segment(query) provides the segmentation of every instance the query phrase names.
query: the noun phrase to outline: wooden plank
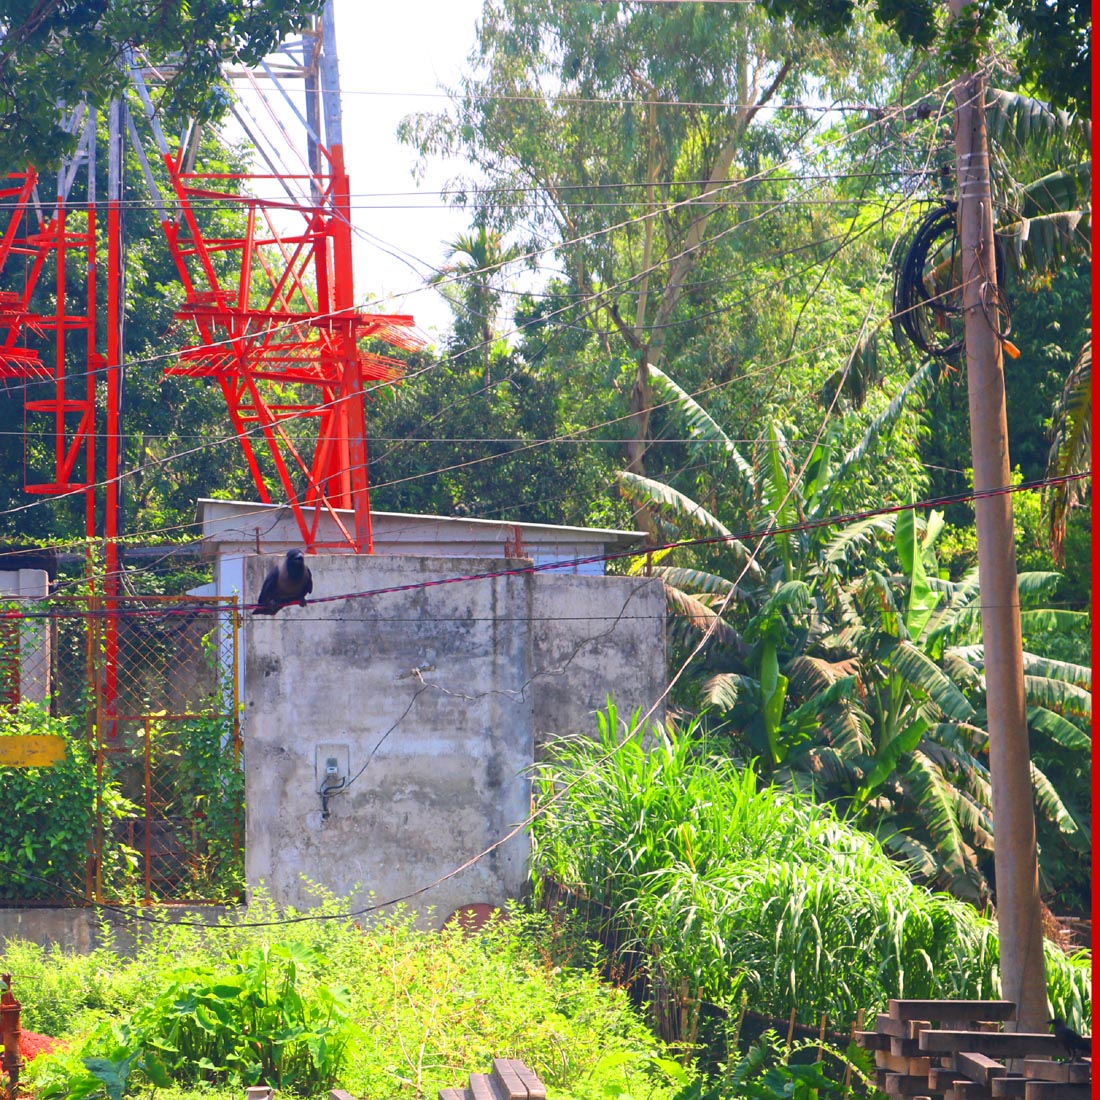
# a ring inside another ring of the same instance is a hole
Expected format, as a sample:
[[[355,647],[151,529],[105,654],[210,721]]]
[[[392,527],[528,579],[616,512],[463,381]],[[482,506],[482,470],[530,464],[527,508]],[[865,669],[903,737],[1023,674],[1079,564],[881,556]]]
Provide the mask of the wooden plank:
[[[470,1074],[469,1081],[469,1091],[474,1100],[495,1100],[489,1077],[485,1074],[475,1074]]]
[[[460,1088],[445,1088],[438,1091],[438,1100],[464,1100],[465,1090]]]
[[[929,1082],[930,1090],[934,1092],[942,1092],[952,1087],[956,1082],[968,1080],[966,1077],[953,1068],[945,1067],[931,1067],[929,1071]]]
[[[329,1094],[329,1100],[354,1100],[351,1093],[346,1090],[340,1089],[332,1089]]]
[[[1091,1081],[1091,1063],[1087,1061],[1069,1062],[1034,1059],[1027,1059],[1021,1064],[1024,1077],[1064,1083],[1086,1084]]]
[[[893,1038],[910,1039],[916,1039],[921,1031],[932,1026],[930,1020],[920,1019],[902,1020],[892,1018],[886,1014],[877,1014],[875,1031]]]
[[[0,737],[0,767],[48,767],[65,760],[65,739],[58,735],[40,734],[38,735],[10,735]]]
[[[882,1090],[889,1096],[902,1097],[912,1097],[929,1094],[929,1083],[927,1075],[915,1076],[889,1072],[885,1072],[883,1076]]]
[[[528,1091],[509,1060],[495,1058],[490,1076],[494,1086],[494,1090],[501,1100],[528,1100]]]
[[[876,1067],[895,1072],[913,1075],[927,1075],[931,1068],[930,1064],[931,1060],[928,1056],[907,1057],[894,1055],[887,1051],[875,1051],[875,1063]]]
[[[1015,1098],[1021,1100],[1025,1097],[1026,1079],[1020,1076],[994,1077],[991,1082],[990,1090],[993,1097]]]
[[[907,1022],[890,1016],[884,1013],[878,1013],[875,1019],[875,1032],[897,1038],[911,1038]]]
[[[1008,1072],[1007,1068],[1000,1062],[981,1053],[967,1051],[957,1053],[955,1057],[955,1064],[958,1071],[973,1081],[987,1087],[994,1076],[1005,1076]]]
[[[889,1050],[890,1044],[888,1035],[874,1031],[854,1031],[855,1040],[862,1048],[870,1050],[880,1050],[884,1051]]]
[[[511,1060],[510,1064],[526,1088],[528,1093],[529,1100],[546,1100],[547,1094],[546,1087],[528,1067],[521,1060]]]
[[[930,1029],[922,1032],[917,1042],[921,1051],[934,1053],[963,1051],[983,1054],[1003,1058],[1027,1058],[1063,1052],[1062,1043],[1051,1033],[1000,1033]]]
[[[890,999],[888,1003],[888,1015],[897,1020],[931,1020],[941,1023],[967,1023],[981,1021],[1014,1020],[1016,1016],[1016,1005],[1009,1001]]]
[[[890,1048],[890,1052],[896,1056],[915,1057],[923,1054],[924,1050],[919,1044],[918,1039],[914,1038],[897,1038],[891,1037],[889,1042]]]
[[[1026,1081],[1025,1100],[1091,1100],[1091,1086],[1086,1084],[1060,1083],[1031,1079]]]
[[[945,1092],[945,1100],[984,1100],[990,1096],[989,1091],[982,1085],[972,1081],[963,1080],[956,1083]]]

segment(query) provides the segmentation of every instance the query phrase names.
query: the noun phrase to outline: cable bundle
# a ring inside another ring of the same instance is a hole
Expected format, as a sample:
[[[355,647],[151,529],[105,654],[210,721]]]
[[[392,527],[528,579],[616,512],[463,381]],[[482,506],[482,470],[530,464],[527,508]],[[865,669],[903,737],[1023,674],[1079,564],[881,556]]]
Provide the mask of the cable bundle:
[[[931,211],[918,223],[895,275],[892,318],[896,343],[900,344],[905,337],[923,354],[941,358],[951,357],[963,347],[963,336],[954,319],[962,315],[959,282],[956,272],[957,241],[956,228],[956,203],[950,202]]]

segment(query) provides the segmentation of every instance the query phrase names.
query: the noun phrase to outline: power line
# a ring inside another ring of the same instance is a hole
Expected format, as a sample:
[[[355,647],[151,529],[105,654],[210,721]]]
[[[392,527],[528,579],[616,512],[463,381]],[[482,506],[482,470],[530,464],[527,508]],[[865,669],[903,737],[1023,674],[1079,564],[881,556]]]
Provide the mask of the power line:
[[[854,523],[910,510],[938,508],[1089,479],[1093,476],[1089,471],[1049,477],[980,491],[973,490],[902,504],[893,504],[784,525],[772,524],[762,529],[748,529],[723,535],[709,535],[641,547],[476,572],[313,598],[307,602],[311,606],[347,600],[365,600],[381,596],[502,578],[575,569],[581,566],[627,560],[682,549],[718,546],[735,542],[760,544],[763,540]],[[178,612],[162,609],[125,609],[82,612],[89,617],[167,616],[204,612],[225,612],[225,604],[204,605],[199,601]],[[0,612],[0,618],[47,619],[61,617],[59,612],[9,612]],[[241,604],[241,610],[254,610],[259,604]]]

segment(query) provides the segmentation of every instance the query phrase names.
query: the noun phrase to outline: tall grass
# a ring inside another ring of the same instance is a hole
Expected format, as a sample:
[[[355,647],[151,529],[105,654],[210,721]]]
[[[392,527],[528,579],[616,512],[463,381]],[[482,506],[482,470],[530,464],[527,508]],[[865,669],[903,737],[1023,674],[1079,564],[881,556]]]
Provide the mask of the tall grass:
[[[755,774],[710,751],[694,724],[677,735],[653,729],[627,736],[612,706],[599,717],[598,737],[563,741],[536,774],[536,794],[543,811],[533,828],[533,871],[538,885],[557,884],[598,908],[612,924],[619,944],[646,957],[655,998],[663,987],[696,1006],[704,1002],[728,1010],[745,999],[752,1010],[812,1025],[823,1015],[845,1029],[859,1011],[882,1011],[888,998],[997,998],[1000,994],[996,925],[964,903],[913,884],[875,839],[840,820],[831,808],[773,787],[759,788]],[[1087,1029],[1091,1015],[1088,957],[1069,957],[1047,945],[1048,992],[1052,1011]]]

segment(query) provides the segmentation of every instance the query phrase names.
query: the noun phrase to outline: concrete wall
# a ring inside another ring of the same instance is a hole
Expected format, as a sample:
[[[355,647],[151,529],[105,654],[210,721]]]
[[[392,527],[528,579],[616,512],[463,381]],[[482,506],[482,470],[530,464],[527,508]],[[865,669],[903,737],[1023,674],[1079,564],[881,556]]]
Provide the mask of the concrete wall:
[[[552,733],[594,730],[592,711],[613,693],[622,712],[653,703],[665,684],[664,599],[659,580],[633,578],[564,576],[548,573],[494,578],[288,608],[273,617],[249,617],[244,629],[245,671],[246,873],[252,889],[262,882],[277,903],[307,907],[315,902],[302,875],[359,905],[408,897],[411,908],[434,907],[433,925],[464,904],[500,904],[525,890],[529,842],[521,832],[466,868],[462,865],[506,836],[530,811],[527,770],[535,759],[536,743]],[[315,575],[313,600],[514,567],[514,560],[322,555],[308,559]],[[273,558],[245,560],[245,595],[253,599]],[[345,789],[329,798],[326,818],[320,793],[329,759]]]
[[[119,911],[72,907],[0,908],[0,955],[6,940],[13,939],[29,941],[48,948],[56,945],[68,952],[86,954],[98,947],[109,944],[121,954],[131,954],[139,941],[148,936],[155,927],[154,922],[174,923],[180,921],[216,924],[227,916],[248,919],[242,907],[202,906],[175,907],[158,906],[137,910],[131,914]]]
[[[0,691],[4,696],[37,702],[46,702],[50,696],[50,633],[48,619],[27,619],[19,623],[19,656],[18,679],[13,682],[11,675],[14,669],[0,670]],[[20,569],[16,570],[0,570],[0,602],[44,600],[47,596],[49,585],[48,572],[40,569]]]

